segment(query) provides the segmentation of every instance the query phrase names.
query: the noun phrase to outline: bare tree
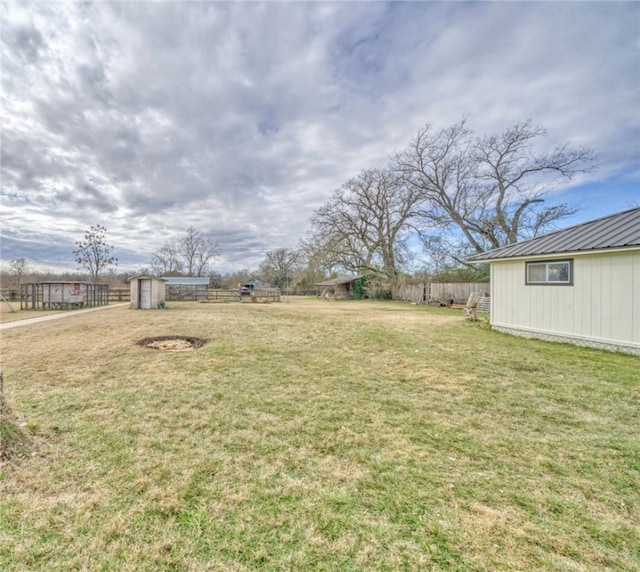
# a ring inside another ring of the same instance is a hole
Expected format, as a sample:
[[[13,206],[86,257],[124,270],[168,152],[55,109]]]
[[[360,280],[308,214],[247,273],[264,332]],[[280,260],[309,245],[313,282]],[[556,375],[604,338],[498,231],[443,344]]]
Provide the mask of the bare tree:
[[[306,243],[315,243],[318,249],[335,264],[351,271],[381,273],[386,279],[395,280],[406,255],[405,233],[422,199],[422,190],[416,186],[403,184],[402,180],[388,170],[368,169],[350,180],[334,192],[330,201],[315,212],[312,218],[312,232]]]
[[[12,279],[13,288],[18,290],[22,279],[28,272],[28,264],[25,258],[19,258],[9,261],[9,273]]]
[[[260,266],[259,271],[264,278],[282,288],[288,287],[299,271],[302,258],[301,253],[296,250],[283,248],[266,252],[265,259]]]
[[[323,281],[330,277],[336,277],[341,267],[335,262],[331,253],[324,250],[321,244],[314,239],[312,231],[305,240],[301,240],[298,246],[298,251],[301,255],[301,263],[302,267],[297,282],[297,286],[306,289],[312,289],[315,284]]]
[[[76,242],[77,249],[73,251],[75,257],[75,261],[89,272],[92,280],[97,281],[101,272],[109,266],[117,266],[117,259],[112,255],[113,247],[106,242],[105,237],[107,230],[104,226],[97,224],[85,232],[84,239]]]
[[[184,266],[188,276],[205,276],[208,272],[209,263],[215,259],[218,255],[218,245],[193,227],[189,227],[186,232],[186,236],[179,241],[180,253],[184,260]]]
[[[239,287],[243,283],[249,281],[256,273],[256,271],[246,268],[245,268],[226,274],[222,281],[222,286],[228,288],[235,288]]]
[[[407,148],[395,157],[394,168],[406,185],[422,195],[424,202],[422,216],[428,226],[444,229],[456,229],[475,252],[481,252],[539,234],[557,221],[576,212],[566,204],[544,205],[544,198],[555,185],[591,168],[595,157],[593,150],[582,147],[573,150],[564,144],[547,153],[535,151],[536,140],[547,134],[542,128],[532,125],[530,121],[519,123],[501,133],[478,138],[463,120],[451,127],[436,132],[429,124],[422,128]]]
[[[180,257],[180,245],[174,238],[166,241],[160,249],[153,253],[152,258],[152,267],[154,272],[162,276],[179,276],[183,268],[183,263]]]

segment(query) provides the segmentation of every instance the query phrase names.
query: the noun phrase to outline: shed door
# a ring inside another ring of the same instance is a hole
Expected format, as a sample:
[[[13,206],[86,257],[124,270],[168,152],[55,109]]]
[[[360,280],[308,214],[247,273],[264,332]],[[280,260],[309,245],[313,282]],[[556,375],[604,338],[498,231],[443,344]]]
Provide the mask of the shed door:
[[[151,279],[143,279],[139,281],[139,307],[142,309],[151,309]]]

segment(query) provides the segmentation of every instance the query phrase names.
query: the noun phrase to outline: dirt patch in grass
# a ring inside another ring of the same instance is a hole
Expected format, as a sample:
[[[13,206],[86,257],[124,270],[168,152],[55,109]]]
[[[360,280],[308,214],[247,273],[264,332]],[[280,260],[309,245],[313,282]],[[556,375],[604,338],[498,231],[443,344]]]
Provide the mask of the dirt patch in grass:
[[[201,347],[206,344],[208,340],[196,337],[174,336],[158,336],[141,339],[137,342],[140,346],[152,349],[175,352],[180,351],[190,351]]]

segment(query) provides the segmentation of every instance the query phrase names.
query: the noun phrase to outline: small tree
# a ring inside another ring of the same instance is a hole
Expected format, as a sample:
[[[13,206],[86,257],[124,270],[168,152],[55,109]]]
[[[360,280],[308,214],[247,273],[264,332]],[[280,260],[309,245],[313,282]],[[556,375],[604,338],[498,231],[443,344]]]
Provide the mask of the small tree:
[[[89,272],[92,280],[97,281],[99,276],[100,272],[109,266],[117,266],[117,259],[112,254],[113,246],[108,244],[105,240],[105,235],[107,230],[104,226],[97,224],[85,232],[84,239],[76,242],[77,249],[73,251],[75,257],[75,261]]]
[[[10,261],[9,265],[10,275],[12,278],[12,287],[15,289],[19,289],[22,278],[27,274],[28,270],[28,266],[27,262],[25,258],[18,258]]]
[[[153,253],[152,262],[152,267],[155,272],[162,276],[178,276],[182,273],[183,263],[180,257],[180,245],[174,238],[166,241],[160,249]]]

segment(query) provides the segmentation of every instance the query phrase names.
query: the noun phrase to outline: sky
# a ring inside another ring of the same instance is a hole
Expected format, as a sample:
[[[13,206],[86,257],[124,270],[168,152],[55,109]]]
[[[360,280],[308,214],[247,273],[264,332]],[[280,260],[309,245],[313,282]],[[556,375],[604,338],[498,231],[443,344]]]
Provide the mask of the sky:
[[[91,225],[104,224],[121,271],[150,267],[153,252],[191,226],[219,244],[220,255],[212,269],[222,273],[257,267],[270,249],[295,248],[310,229],[309,218],[345,182],[366,168],[385,167],[394,153],[403,149],[425,124],[446,128],[464,118],[479,135],[495,133],[528,119],[548,131],[539,148],[542,153],[562,143],[590,146],[598,153],[597,169],[555,189],[548,202],[567,202],[581,209],[563,227],[640,205],[640,3],[636,2],[126,2],[0,2],[1,103],[0,261],[22,258],[35,270],[76,271],[72,250]]]

